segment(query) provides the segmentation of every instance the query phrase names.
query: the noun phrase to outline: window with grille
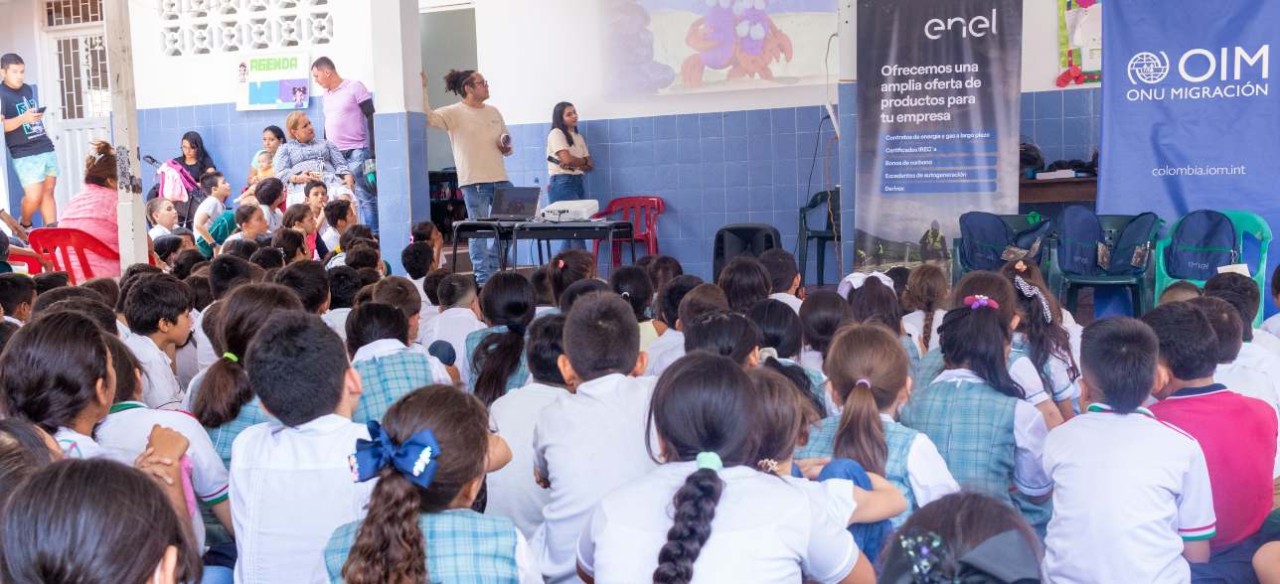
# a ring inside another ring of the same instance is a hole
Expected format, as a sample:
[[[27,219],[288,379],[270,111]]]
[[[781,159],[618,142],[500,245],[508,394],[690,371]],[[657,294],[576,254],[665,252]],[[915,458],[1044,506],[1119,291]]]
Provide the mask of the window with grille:
[[[329,11],[330,0],[160,0],[162,46],[166,55],[177,56],[303,47],[330,43],[333,37],[333,18]]]
[[[45,0],[45,27],[52,28],[81,24],[103,22],[103,13],[101,0]]]

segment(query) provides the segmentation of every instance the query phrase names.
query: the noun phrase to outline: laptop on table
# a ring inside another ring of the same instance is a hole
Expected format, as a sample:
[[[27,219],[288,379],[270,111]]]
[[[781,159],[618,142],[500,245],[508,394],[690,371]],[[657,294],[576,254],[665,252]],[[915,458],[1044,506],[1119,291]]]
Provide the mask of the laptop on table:
[[[541,189],[537,187],[508,187],[497,189],[489,216],[477,219],[479,221],[529,221],[535,217]]]

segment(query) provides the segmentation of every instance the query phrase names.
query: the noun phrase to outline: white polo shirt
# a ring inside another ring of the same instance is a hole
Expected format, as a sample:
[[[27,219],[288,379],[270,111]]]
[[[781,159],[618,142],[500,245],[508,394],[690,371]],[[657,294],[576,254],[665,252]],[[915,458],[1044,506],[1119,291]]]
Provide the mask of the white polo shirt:
[[[792,294],[784,292],[771,293],[768,298],[782,302],[790,307],[798,314],[803,301],[796,296]]]
[[[1263,329],[1253,329],[1253,343],[1257,344],[1270,351],[1273,356],[1280,359],[1280,338]]]
[[[354,453],[357,439],[369,439],[367,427],[333,413],[294,428],[274,423],[257,424],[243,431],[233,443],[230,476],[231,504],[238,556],[235,568],[235,581],[239,584],[310,583],[323,584],[329,582],[323,563],[323,551],[332,532],[339,526],[362,519],[376,481],[355,483],[348,458]]]
[[[183,402],[184,392],[174,372],[171,359],[162,351],[148,335],[134,333],[124,340],[139,362],[143,373],[142,401],[149,407],[157,409],[178,409]]]
[[[677,360],[685,354],[684,343],[684,337],[683,332],[669,327],[665,332],[652,342],[647,350],[648,358],[648,364],[646,370],[647,375],[656,377],[660,375]]]
[[[610,491],[634,481],[658,465],[650,456],[646,444],[646,425],[654,384],[654,378],[636,378],[612,374],[581,384],[574,395],[564,396],[544,408],[535,425],[533,441],[534,468],[550,482],[550,501],[543,510],[544,522],[537,531],[532,544],[544,574],[551,583],[576,581],[576,554],[578,539],[593,507]]]
[[[1103,404],[1092,404],[1087,412],[1056,428],[1045,443],[1044,464],[1056,486],[1053,496],[1054,514],[1048,526],[1043,568],[1046,581],[1057,583],[1135,582],[1152,583],[1190,583],[1190,567],[1182,555],[1185,540],[1208,540],[1214,535],[1216,522],[1208,471],[1202,449],[1190,435],[1156,419],[1145,407],[1126,415],[1116,414]]]
[[[346,322],[353,308],[333,308],[324,313],[321,317],[322,321],[327,325],[345,341],[347,336],[345,328]]]
[[[228,472],[212,443],[208,433],[193,416],[184,412],[158,410],[147,408],[143,402],[128,401],[113,405],[111,412],[95,430],[99,442],[103,447],[120,451],[136,459],[145,450],[153,427],[158,425],[177,431],[190,442],[186,454],[192,462],[191,484],[196,497],[206,505],[214,505],[228,500]],[[198,511],[192,514],[193,529],[199,550],[204,548],[205,528],[201,515]]]
[[[456,354],[455,364],[465,385],[470,379],[469,357],[466,353],[466,338],[470,333],[487,328],[469,307],[454,307],[441,312],[424,326],[420,326],[419,342],[424,347],[429,347],[435,341],[444,340],[452,346]]]
[[[533,446],[534,428],[542,410],[563,396],[571,395],[567,389],[532,381],[498,399],[489,407],[491,427],[505,440],[512,450],[512,460],[503,468],[488,475],[487,482],[489,496],[486,513],[510,518],[524,535],[531,538],[542,521],[542,510],[550,502],[550,492],[536,484],[533,478]]]
[[[844,522],[836,520],[820,500],[796,485],[746,466],[725,468],[717,473],[725,483],[711,523],[711,534],[693,565],[694,578],[699,583],[762,582],[839,582],[852,571],[860,554]],[[672,528],[671,500],[697,466],[694,462],[667,463],[607,495],[593,511],[580,538],[576,559],[597,582],[631,582],[656,570],[660,549],[667,541],[667,531]]]
[[[216,299],[202,311],[198,312],[192,319],[192,330],[195,337],[196,345],[197,364],[199,370],[204,370],[211,366],[220,356],[214,353],[214,349],[209,337],[205,332],[203,326],[203,316],[209,312],[209,308],[221,301]]]

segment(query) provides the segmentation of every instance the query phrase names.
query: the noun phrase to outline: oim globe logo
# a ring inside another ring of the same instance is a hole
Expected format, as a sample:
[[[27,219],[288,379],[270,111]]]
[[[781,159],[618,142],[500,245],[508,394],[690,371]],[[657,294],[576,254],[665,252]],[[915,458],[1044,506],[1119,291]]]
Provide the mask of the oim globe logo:
[[[1139,52],[1132,57],[1127,66],[1127,72],[1130,83],[1136,85],[1140,82],[1149,85],[1157,84],[1164,80],[1168,74],[1170,66],[1168,55],[1162,50],[1159,55],[1149,52]]]

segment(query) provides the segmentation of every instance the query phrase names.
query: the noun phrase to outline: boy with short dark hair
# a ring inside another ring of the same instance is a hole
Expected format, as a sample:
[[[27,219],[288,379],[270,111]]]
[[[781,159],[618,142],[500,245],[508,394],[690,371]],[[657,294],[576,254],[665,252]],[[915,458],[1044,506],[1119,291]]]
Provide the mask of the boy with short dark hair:
[[[550,581],[561,581],[575,574],[578,537],[592,509],[608,492],[649,472],[655,465],[646,445],[649,402],[654,388],[654,378],[633,378],[645,369],[645,358],[639,347],[639,332],[631,305],[613,293],[596,293],[580,298],[566,317],[563,340],[564,354],[557,359],[566,385],[575,391],[542,409],[533,430],[534,473],[539,483],[551,491],[535,546],[543,573]]]
[[[800,285],[801,279],[794,255],[784,249],[776,248],[768,250],[760,255],[758,259],[770,275],[772,290],[769,298],[781,301],[791,307],[798,314],[802,301],[797,295]]]
[[[486,512],[510,518],[527,538],[531,539],[542,522],[542,510],[550,500],[548,492],[529,479],[533,471],[533,444],[534,427],[542,410],[573,389],[567,386],[559,365],[559,359],[564,354],[563,337],[566,315],[555,314],[533,320],[529,327],[525,352],[531,379],[517,391],[510,391],[490,405],[490,417],[498,433],[513,449],[512,463],[488,476],[489,497]]]
[[[430,243],[416,240],[403,249],[401,256],[401,262],[410,279],[419,293],[423,316],[426,317],[434,306],[430,301],[422,286],[423,282],[435,265],[435,253]]]
[[[480,316],[479,298],[475,278],[470,274],[449,274],[443,278],[437,289],[439,314],[420,330],[419,341],[423,347],[430,347],[432,343],[443,340],[450,344],[461,362],[466,362],[464,356],[466,338],[470,333],[487,328]],[[465,382],[470,379],[470,373],[459,368]]]
[[[676,331],[681,332],[681,345],[677,347],[669,347],[660,354],[654,351],[649,363],[648,374],[656,377],[661,375],[668,367],[685,354],[683,331],[688,323],[692,323],[705,315],[717,312],[726,312],[730,310],[728,300],[723,290],[714,284],[704,283],[693,288],[680,300],[677,312],[678,317],[674,324]],[[671,330],[658,339],[668,336]]]
[[[213,221],[226,211],[225,202],[232,189],[222,173],[216,171],[198,177],[200,188],[209,196],[197,207],[192,225],[195,232],[210,249],[216,249],[220,244],[211,233],[209,228]]]
[[[70,286],[69,274],[64,271],[56,271],[54,272],[46,272],[38,274],[32,277],[36,287],[37,296],[57,288]]]
[[[35,283],[31,277],[24,274],[12,273],[0,274],[0,306],[3,310],[4,320],[20,327],[31,318],[37,295]]]
[[[1228,582],[1252,575],[1252,555],[1264,542],[1258,534],[1272,508],[1273,472],[1277,451],[1278,424],[1275,410],[1263,401],[1241,395],[1214,381],[1214,372],[1218,365],[1218,341],[1208,317],[1193,304],[1184,302],[1161,306],[1142,317],[1159,338],[1159,363],[1168,376],[1164,386],[1156,388],[1153,394],[1160,401],[1150,407],[1156,417],[1190,434],[1201,445],[1205,458],[1211,483],[1214,512],[1217,518],[1217,532],[1210,541],[1212,556],[1207,565],[1192,567],[1196,578],[1221,578]]]
[[[124,340],[138,360],[143,372],[142,401],[154,409],[177,409],[181,406],[185,393],[178,381],[170,355],[180,345],[185,344],[191,335],[190,311],[193,303],[192,293],[187,285],[168,274],[141,276],[129,289],[125,304],[125,315],[131,334]]]
[[[1162,291],[1158,299],[1157,305],[1163,305],[1168,303],[1185,301],[1203,296],[1202,290],[1194,283],[1184,280],[1179,280],[1172,283]]]
[[[1157,379],[1158,355],[1162,348],[1151,328],[1136,319],[1115,317],[1095,321],[1083,331],[1080,384],[1086,412],[1065,423],[1047,436],[1043,456],[1044,468],[1056,485],[1053,493],[1054,515],[1048,525],[1043,569],[1046,581],[1081,582],[1189,582],[1192,574],[1187,562],[1206,562],[1210,556],[1208,540],[1216,533],[1213,500],[1205,457],[1194,437],[1157,420],[1150,411],[1142,407]]]
[[[340,266],[327,271],[327,275],[329,282],[330,300],[329,309],[322,315],[322,319],[345,341],[346,337],[346,322],[354,306],[355,297],[363,285],[359,275],[355,270],[345,266]]]
[[[212,260],[209,265],[209,286],[214,299],[210,306],[217,303],[236,287],[252,282],[253,270],[250,263],[245,259],[229,254],[222,254]],[[204,370],[213,364],[218,358],[213,349],[212,344],[203,327],[204,316],[208,311],[209,305],[204,310],[197,314],[192,323],[192,327],[196,343],[197,364],[200,370]]]
[[[323,241],[330,250],[336,252],[341,251],[339,247],[340,239],[350,226],[356,224],[358,220],[354,205],[348,200],[338,199],[326,203],[323,210],[325,221],[332,228],[323,234]]]
[[[656,303],[657,313],[654,320],[663,325],[663,332],[650,344],[647,352],[649,365],[648,375],[656,375],[654,364],[660,361],[671,362],[683,354],[684,339],[683,332],[677,327],[679,307],[685,296],[696,287],[704,283],[701,278],[691,275],[681,275],[670,280],[658,293]],[[676,352],[675,357],[666,357],[668,352]]]
[[[328,276],[323,266],[318,261],[298,261],[290,264],[276,273],[274,279],[275,283],[283,285],[295,291],[308,312],[318,315],[324,314],[328,310],[330,297]]]
[[[230,472],[231,504],[238,556],[235,566],[236,581],[246,584],[281,582],[324,582],[323,550],[334,528],[361,519],[376,481],[353,482],[348,459],[355,450],[357,441],[370,439],[367,428],[350,420],[363,392],[360,376],[348,361],[341,339],[316,316],[292,312],[268,317],[245,353],[244,368],[262,407],[280,422],[259,424],[244,430],[233,443]]]
[[[1266,349],[1272,363],[1280,368],[1280,339],[1264,330],[1254,328],[1253,324],[1261,307],[1261,292],[1257,283],[1253,280],[1241,274],[1229,272],[1214,275],[1204,284],[1204,295],[1221,298],[1237,308],[1245,325],[1244,342],[1248,345],[1255,345],[1261,349]]]

